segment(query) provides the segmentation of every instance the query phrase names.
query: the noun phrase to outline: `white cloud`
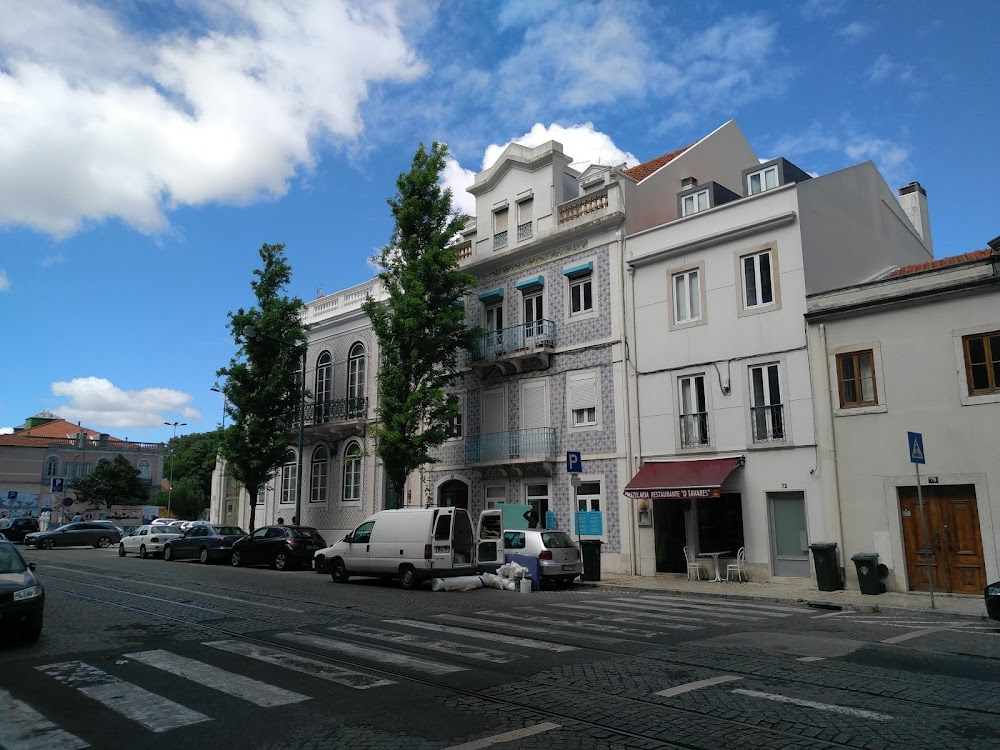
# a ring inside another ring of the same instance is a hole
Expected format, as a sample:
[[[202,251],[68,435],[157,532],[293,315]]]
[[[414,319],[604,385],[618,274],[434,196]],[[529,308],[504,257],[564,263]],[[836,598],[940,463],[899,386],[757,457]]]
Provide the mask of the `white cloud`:
[[[4,292],[10,289],[11,284],[9,279],[4,268],[0,268],[0,292]]]
[[[312,167],[317,139],[347,145],[364,131],[359,111],[374,83],[412,81],[426,70],[403,36],[403,22],[392,1],[314,0],[279,5],[267,0],[195,0],[184,7],[194,14],[187,28],[172,28],[155,35],[135,31],[105,5],[83,0],[38,0],[5,15],[0,34],[0,121],[5,123],[0,149],[0,224],[25,224],[56,236],[70,235],[86,223],[116,217],[146,233],[165,228],[167,211],[179,206],[219,202],[242,204],[283,195],[297,172]]]
[[[202,417],[199,412],[189,406],[193,399],[190,394],[166,388],[151,388],[129,391],[120,389],[104,378],[84,377],[65,382],[53,382],[50,389],[54,395],[67,398],[68,402],[55,408],[64,419],[113,428],[130,427],[152,427],[161,425],[170,416],[180,413],[183,418],[200,421]]]
[[[888,139],[862,136],[851,139],[844,147],[844,153],[852,160],[856,162],[870,159],[874,162],[890,186],[901,184],[906,178],[906,174],[910,167],[909,159],[910,155],[909,149]]]
[[[15,428],[11,427],[0,427],[0,435],[14,434],[13,433]]]
[[[840,37],[850,44],[855,43],[868,36],[874,31],[874,25],[861,21],[852,21],[835,32],[836,36]]]
[[[913,67],[907,64],[896,63],[887,55],[881,54],[867,71],[870,83],[880,83],[892,80],[902,83],[915,83],[916,79]]]
[[[808,21],[813,21],[832,16],[841,12],[846,4],[846,0],[807,0],[801,7],[801,14],[804,19]]]
[[[56,253],[56,254],[43,257],[39,264],[44,268],[49,268],[62,263],[66,260],[65,256],[61,253]]]
[[[466,189],[473,184],[475,172],[462,167],[457,160],[452,157],[447,157],[442,176],[443,185],[452,190],[453,198],[453,208],[458,211],[474,217],[475,213],[475,198]]]

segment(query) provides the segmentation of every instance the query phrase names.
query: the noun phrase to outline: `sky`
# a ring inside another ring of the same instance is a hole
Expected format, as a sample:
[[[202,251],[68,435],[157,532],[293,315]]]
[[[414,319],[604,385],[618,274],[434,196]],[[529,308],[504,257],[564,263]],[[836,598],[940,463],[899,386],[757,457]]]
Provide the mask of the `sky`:
[[[422,0],[104,0],[0,0],[0,433],[43,410],[121,438],[154,442],[177,434],[215,430],[222,418],[222,397],[210,389],[235,352],[226,313],[253,304],[250,283],[262,243],[283,243],[294,275],[288,291],[306,301],[367,281],[375,274],[369,258],[391,237],[392,223],[387,201],[420,142],[447,142],[452,156],[444,176],[458,207],[470,213],[475,204],[465,189],[513,140],[531,146],[557,139],[581,170],[590,162],[637,164],[692,142],[734,118],[761,159],[783,156],[811,174],[824,174],[871,158],[894,190],[916,179],[926,188],[936,257],[982,249],[1000,230],[994,179],[1000,172],[1000,70],[994,51],[1000,4],[992,0],[955,3],[835,0],[753,1]]]

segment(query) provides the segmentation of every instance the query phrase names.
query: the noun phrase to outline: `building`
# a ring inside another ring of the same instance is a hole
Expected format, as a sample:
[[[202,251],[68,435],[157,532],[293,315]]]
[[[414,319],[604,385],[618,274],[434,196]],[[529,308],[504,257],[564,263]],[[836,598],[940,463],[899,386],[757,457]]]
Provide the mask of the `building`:
[[[744,549],[751,580],[807,583],[813,576],[809,544],[838,540],[838,525],[821,481],[805,324],[806,296],[865,281],[896,267],[932,259],[925,193],[909,185],[898,200],[870,161],[815,178],[782,157],[762,163],[733,121],[694,144],[669,155],[651,171],[640,173],[628,206],[625,260],[630,278],[625,295],[634,368],[630,382],[639,469],[624,490],[638,505],[639,573],[686,572],[685,547],[693,555],[717,551],[725,559]]]
[[[816,402],[819,473],[835,536],[847,561],[847,585],[858,588],[850,558],[855,552],[876,552],[889,572],[884,582],[891,591],[928,591],[927,570],[921,550],[930,547],[929,563],[935,591],[981,595],[987,584],[1000,578],[1000,466],[997,449],[1000,394],[1000,240],[996,238],[989,249],[899,268],[879,280],[808,295],[807,308],[809,350]],[[922,433],[925,464],[919,467],[928,540],[925,544],[908,432]]]
[[[16,515],[36,515],[44,508],[59,509],[72,507],[77,499],[71,485],[75,478],[89,475],[97,465],[123,455],[139,472],[140,480],[149,488],[150,498],[159,490],[163,474],[164,444],[136,442],[118,438],[64,420],[50,412],[44,411],[27,419],[22,427],[7,435],[0,435],[0,512]]]

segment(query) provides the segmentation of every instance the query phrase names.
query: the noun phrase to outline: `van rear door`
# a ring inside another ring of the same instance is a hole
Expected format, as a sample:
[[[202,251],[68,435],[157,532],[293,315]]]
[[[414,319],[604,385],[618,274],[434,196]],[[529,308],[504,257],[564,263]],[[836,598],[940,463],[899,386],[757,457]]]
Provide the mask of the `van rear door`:
[[[435,515],[432,531],[432,569],[437,570],[448,570],[452,568],[452,540],[454,517],[454,508],[447,507],[439,509]]]
[[[502,511],[498,509],[484,510],[480,515],[477,527],[476,544],[476,563],[481,566],[498,566],[504,564],[504,552],[502,528]]]

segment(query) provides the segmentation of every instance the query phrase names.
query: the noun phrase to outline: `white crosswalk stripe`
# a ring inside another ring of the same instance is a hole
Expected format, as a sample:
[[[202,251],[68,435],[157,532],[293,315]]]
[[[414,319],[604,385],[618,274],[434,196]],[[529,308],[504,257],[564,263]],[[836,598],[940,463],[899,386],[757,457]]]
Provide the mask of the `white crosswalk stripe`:
[[[709,614],[715,619],[753,622],[765,619],[769,616],[762,613],[743,613],[739,614],[732,612],[727,603],[709,604],[698,604],[679,602],[670,605],[640,598],[625,598],[616,600],[616,605],[632,609],[641,609],[658,612],[668,609],[674,612],[687,614],[692,616]]]
[[[0,721],[0,747],[16,750],[82,750],[89,747],[88,743],[76,736],[64,731],[26,703],[16,699],[7,691],[0,689],[0,703],[3,707],[3,717]]]
[[[743,601],[727,597],[718,601],[728,607],[733,607],[753,611],[759,610],[779,613],[796,614],[805,614],[810,611],[802,607],[785,606]],[[697,604],[711,604],[705,599],[688,597],[653,595],[642,595],[641,599],[670,603],[681,602],[687,602]]]
[[[80,661],[69,661],[36,667],[36,669],[53,677],[106,707],[136,722],[156,733],[211,720],[208,716],[200,713]]]
[[[592,604],[551,604],[553,608],[595,613],[600,620],[645,625],[650,625],[651,621],[661,623],[661,627],[672,629],[691,630],[700,629],[701,625],[688,623],[703,623],[703,618],[684,617],[652,611],[621,609],[617,606],[609,606],[603,602]]]
[[[455,656],[496,663],[508,663],[525,657],[523,655],[510,652],[470,646],[449,641],[432,639],[406,633],[360,625],[348,624],[329,628],[329,630],[390,643],[410,645],[423,649],[446,653]]]
[[[563,631],[556,631],[551,628],[539,627],[535,625],[526,625],[522,621],[517,623],[517,632],[522,633],[532,633],[539,637],[547,636],[558,639]],[[433,615],[432,619],[460,624],[488,625],[490,621],[472,617],[448,614]],[[587,633],[573,633],[573,638],[600,643],[622,643],[625,639]],[[535,623],[539,622],[538,618],[533,617],[530,622]],[[562,625],[563,621],[551,621]],[[513,619],[520,619],[515,616],[509,616]],[[500,615],[492,613],[493,618]],[[480,614],[490,614],[488,611]]]
[[[315,635],[302,633],[278,633],[275,638],[367,660],[397,665],[432,674],[447,674],[462,671],[468,671],[466,667],[446,664],[392,651],[367,644],[362,645],[334,640]]]
[[[408,627],[435,631],[472,638],[486,639],[496,642],[519,646],[523,648],[559,652],[576,651],[577,647],[556,643],[542,642],[511,635],[486,632],[471,629],[410,620],[385,620],[389,623],[403,625]]]
[[[653,637],[657,634],[646,627],[642,630],[616,625],[590,621],[569,621],[533,614],[529,622],[551,625],[561,629],[592,631],[646,639]],[[486,616],[519,622],[525,619],[522,615],[488,610],[479,613]],[[549,610],[538,608],[519,608],[519,612],[545,613],[554,614]]]

